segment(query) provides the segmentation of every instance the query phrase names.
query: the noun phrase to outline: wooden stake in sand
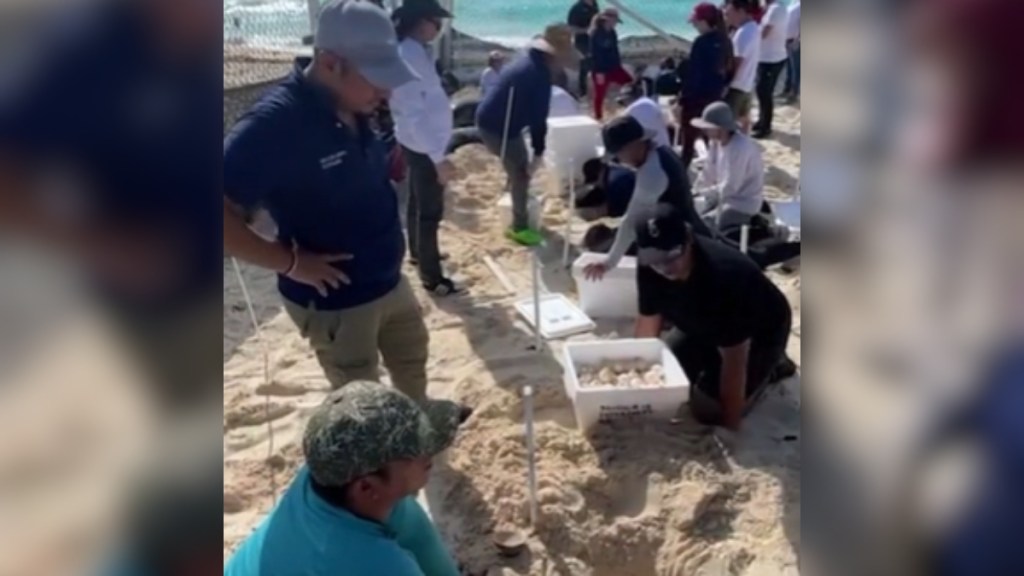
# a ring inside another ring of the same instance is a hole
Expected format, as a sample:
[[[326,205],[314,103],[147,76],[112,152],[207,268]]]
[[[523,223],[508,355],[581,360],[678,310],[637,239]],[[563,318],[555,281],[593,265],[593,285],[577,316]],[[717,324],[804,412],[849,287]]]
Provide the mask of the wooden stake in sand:
[[[749,225],[744,225],[741,227],[740,248],[742,253],[746,254],[748,250],[749,234]]]
[[[566,219],[562,263],[563,267],[568,267],[572,233],[572,223],[576,200],[574,158],[569,158],[569,187],[570,191],[569,198],[568,213]]]
[[[532,288],[534,315],[535,347],[536,351],[541,352],[542,350],[541,318],[540,309],[540,286],[539,271],[541,266],[539,252],[536,249],[531,251],[532,255],[531,263],[532,273]]]
[[[502,285],[508,293],[514,295],[516,292],[513,285],[505,273],[500,268],[497,264],[489,255],[485,255],[483,258],[484,263],[490,270],[495,277]]]
[[[534,431],[534,421],[533,391],[531,386],[527,385],[523,389],[524,416],[525,432],[527,448],[528,485],[530,524],[536,528],[538,512],[537,489]]]

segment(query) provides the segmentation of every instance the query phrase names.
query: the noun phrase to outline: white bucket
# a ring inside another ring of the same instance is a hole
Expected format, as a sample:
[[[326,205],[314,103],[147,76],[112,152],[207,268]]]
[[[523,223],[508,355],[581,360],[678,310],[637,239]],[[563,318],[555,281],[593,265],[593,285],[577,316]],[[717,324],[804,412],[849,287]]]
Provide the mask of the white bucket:
[[[636,258],[627,256],[622,257],[617,267],[607,272],[602,280],[596,281],[587,280],[584,276],[584,269],[588,264],[604,262],[608,255],[586,252],[577,258],[572,267],[572,275],[577,288],[581,310],[592,318],[635,318],[638,314],[638,292],[636,284]]]
[[[662,341],[657,339],[622,339],[609,341],[567,342],[564,347],[564,382],[566,393],[572,402],[578,428],[582,430],[588,430],[598,423],[616,420],[651,417],[669,419],[676,414],[681,404],[688,402],[690,385],[689,381],[674,355]],[[580,388],[578,376],[579,366],[595,366],[608,361],[627,361],[635,358],[662,365],[666,385],[647,388],[620,388],[609,386]]]

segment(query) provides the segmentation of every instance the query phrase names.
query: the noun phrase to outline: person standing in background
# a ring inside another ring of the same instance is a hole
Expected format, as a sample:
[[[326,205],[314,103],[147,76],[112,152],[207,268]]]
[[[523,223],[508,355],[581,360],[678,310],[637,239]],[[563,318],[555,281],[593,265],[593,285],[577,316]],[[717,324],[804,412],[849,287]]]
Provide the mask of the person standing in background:
[[[596,119],[600,121],[603,117],[603,108],[608,90],[613,84],[623,86],[631,83],[634,79],[623,67],[619,49],[618,38],[615,28],[621,21],[617,9],[610,8],[605,10],[593,19],[590,35],[590,50],[592,62],[592,73],[594,84],[593,112]]]
[[[732,38],[734,56],[733,73],[725,98],[745,134],[750,132],[750,117],[752,101],[761,49],[761,35],[758,26],[751,16],[756,4],[753,0],[727,0],[723,12],[727,24],[735,29]]]
[[[393,89],[389,104],[395,124],[395,136],[401,146],[408,172],[408,187],[409,193],[406,222],[410,258],[418,266],[421,283],[428,292],[438,296],[446,296],[462,291],[443,274],[438,238],[438,227],[443,216],[445,187],[454,175],[454,167],[446,154],[453,131],[451,103],[433,61],[430,45],[441,32],[444,20],[452,15],[434,0],[407,0],[393,15],[401,55],[420,78]]]
[[[768,6],[761,27],[761,46],[756,85],[759,108],[759,118],[752,135],[756,138],[765,138],[771,135],[774,110],[774,97],[778,79],[786,65],[788,56],[786,49],[787,23],[788,18],[786,8],[782,6],[778,0],[768,0]]]
[[[799,100],[800,92],[800,24],[801,4],[800,0],[795,0],[788,8],[788,14],[786,44],[789,57],[787,67],[787,73],[784,94],[788,102],[792,103]]]
[[[488,64],[481,76],[480,85],[480,96],[484,97],[497,86],[500,72],[505,63],[505,55],[499,51],[492,51],[489,55],[488,60]]]
[[[505,68],[500,75],[497,87],[480,102],[476,112],[476,122],[480,137],[489,151],[500,158],[510,183],[513,208],[512,226],[506,233],[507,237],[520,245],[535,246],[543,242],[540,232],[531,226],[528,210],[530,178],[542,163],[546,147],[547,121],[550,110],[554,79],[566,66],[574,63],[577,54],[573,46],[572,29],[564,24],[548,25],[543,34],[532,40],[525,54]],[[533,157],[531,161],[522,131],[529,128]]]
[[[574,32],[574,47],[582,56],[578,68],[578,93],[581,98],[587,96],[588,79],[591,64],[590,53],[590,38],[589,31],[591,23],[600,10],[596,0],[577,0],[568,13],[567,22]]]
[[[689,167],[695,155],[695,141],[703,132],[690,124],[691,120],[698,117],[709,104],[720,99],[725,92],[729,82],[729,73],[732,57],[732,43],[726,31],[722,13],[716,6],[708,2],[703,2],[694,7],[689,20],[700,35],[693,41],[679,99],[681,107],[679,126],[683,131],[682,138],[683,147],[682,156],[684,166]]]

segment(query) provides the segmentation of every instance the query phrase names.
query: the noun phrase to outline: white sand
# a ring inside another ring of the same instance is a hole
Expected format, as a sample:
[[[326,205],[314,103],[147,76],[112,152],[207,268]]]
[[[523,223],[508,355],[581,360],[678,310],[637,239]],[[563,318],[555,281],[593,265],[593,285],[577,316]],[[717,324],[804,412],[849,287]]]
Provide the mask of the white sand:
[[[575,429],[570,405],[562,390],[562,372],[553,352],[530,352],[532,336],[511,308],[512,300],[481,259],[488,254],[504,269],[523,296],[529,292],[528,253],[503,239],[495,204],[505,179],[497,163],[481,146],[467,146],[455,156],[460,178],[451,187],[441,238],[450,273],[469,286],[470,296],[445,300],[419,295],[431,335],[429,372],[431,394],[468,403],[477,409],[452,448],[439,462],[423,498],[459,560],[476,572],[505,565],[512,574],[621,576],[743,574],[761,576],[796,573],[800,542],[800,442],[783,438],[800,433],[798,378],[772,391],[746,422],[741,448],[726,455],[706,429],[687,419],[682,424],[656,423],[605,428],[589,440]],[[261,322],[261,340],[254,335],[232,267],[225,266],[224,370],[225,464],[224,557],[258,524],[302,461],[298,440],[306,417],[329,389],[310,349],[281,310],[272,276],[264,272],[242,267]],[[518,389],[531,383],[537,391],[537,430],[540,519],[527,554],[501,563],[486,535],[495,528],[527,523],[525,449]],[[764,142],[769,197],[792,195],[800,165],[800,111],[794,107],[778,107],[775,139]],[[773,276],[796,310],[790,356],[800,363],[800,277]],[[572,293],[572,281],[559,266],[561,243],[553,242],[546,252],[544,280],[551,290]],[[566,211],[564,199],[546,197],[543,222],[549,231],[562,231]],[[550,189],[542,173],[534,188]],[[601,326],[597,332],[607,336],[612,328]],[[264,380],[265,353],[270,383]],[[617,326],[619,333],[628,334],[628,326]]]

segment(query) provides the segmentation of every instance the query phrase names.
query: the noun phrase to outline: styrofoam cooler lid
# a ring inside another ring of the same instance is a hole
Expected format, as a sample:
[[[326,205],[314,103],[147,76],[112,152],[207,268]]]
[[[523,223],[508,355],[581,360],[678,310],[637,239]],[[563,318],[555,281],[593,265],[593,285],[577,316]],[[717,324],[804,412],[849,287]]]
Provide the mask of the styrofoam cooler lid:
[[[586,332],[593,330],[596,326],[592,320],[571,301],[562,294],[540,294],[540,327],[542,336],[547,339],[553,339]],[[515,304],[515,308],[519,313],[531,326],[535,326],[534,305],[534,298],[530,296],[519,300]]]

